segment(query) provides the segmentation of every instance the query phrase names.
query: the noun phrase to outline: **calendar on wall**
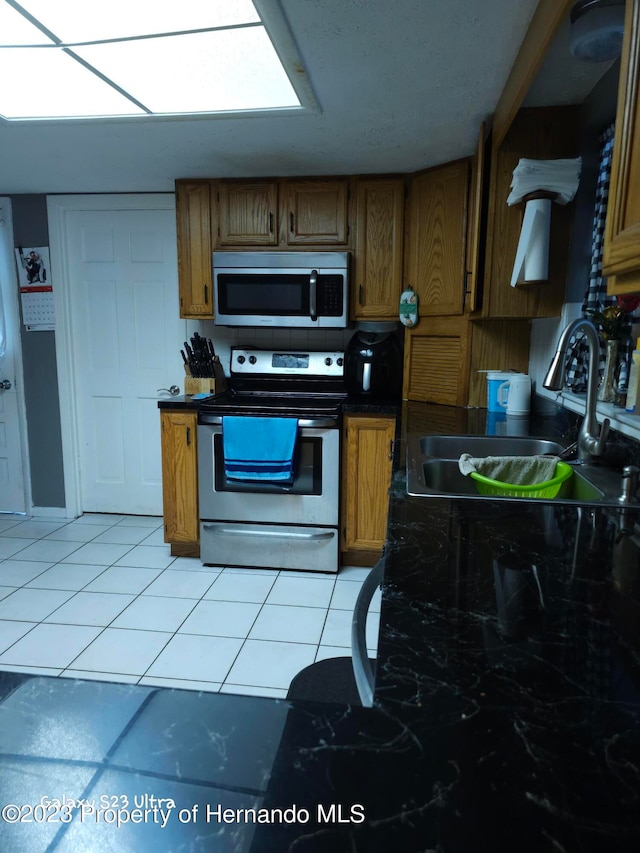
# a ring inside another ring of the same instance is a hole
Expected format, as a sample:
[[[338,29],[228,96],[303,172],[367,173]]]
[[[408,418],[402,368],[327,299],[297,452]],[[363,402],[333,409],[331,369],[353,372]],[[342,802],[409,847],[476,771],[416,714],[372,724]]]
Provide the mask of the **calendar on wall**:
[[[42,331],[55,329],[55,318],[53,288],[49,276],[49,247],[20,247],[15,249],[17,263],[23,322],[27,331]]]

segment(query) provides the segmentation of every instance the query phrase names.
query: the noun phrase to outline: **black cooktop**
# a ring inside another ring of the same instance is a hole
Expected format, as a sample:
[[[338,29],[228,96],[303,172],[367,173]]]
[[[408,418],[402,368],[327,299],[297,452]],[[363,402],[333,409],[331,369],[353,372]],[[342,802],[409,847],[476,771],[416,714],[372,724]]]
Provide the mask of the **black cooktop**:
[[[233,389],[202,402],[200,409],[204,412],[225,415],[288,415],[292,417],[338,416],[347,394],[327,394],[294,392],[260,391],[237,391]]]

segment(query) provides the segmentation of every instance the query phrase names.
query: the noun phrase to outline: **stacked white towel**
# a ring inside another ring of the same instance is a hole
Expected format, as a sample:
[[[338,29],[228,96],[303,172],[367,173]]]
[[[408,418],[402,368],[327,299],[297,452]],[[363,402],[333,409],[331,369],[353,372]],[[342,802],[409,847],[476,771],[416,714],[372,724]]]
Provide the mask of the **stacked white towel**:
[[[530,193],[542,190],[557,193],[556,203],[566,204],[573,199],[577,190],[581,171],[581,157],[570,159],[542,160],[521,159],[514,170],[511,185],[511,192],[507,200],[508,205],[518,204],[524,197]]]

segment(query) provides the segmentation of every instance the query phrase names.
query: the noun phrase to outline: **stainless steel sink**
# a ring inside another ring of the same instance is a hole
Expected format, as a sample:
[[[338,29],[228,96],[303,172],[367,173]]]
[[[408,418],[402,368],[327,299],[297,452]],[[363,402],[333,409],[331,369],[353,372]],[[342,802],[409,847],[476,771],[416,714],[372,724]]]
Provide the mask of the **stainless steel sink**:
[[[458,467],[458,459],[462,453],[469,453],[475,456],[558,454],[562,452],[563,446],[553,441],[535,438],[510,436],[420,435],[411,433],[407,438],[407,493],[414,496],[477,499],[488,499],[479,494],[472,479],[461,474]],[[623,488],[620,474],[604,467],[574,464],[574,473],[555,499],[551,499],[555,503],[586,503],[620,505],[618,499]],[[491,496],[489,500],[510,501],[533,501],[540,504],[541,499],[517,497]]]
[[[458,460],[462,453],[469,453],[473,456],[482,456],[497,455],[504,456],[519,455],[558,454],[563,451],[563,446],[553,441],[535,438],[514,436],[487,436],[441,435],[429,435],[418,437],[420,452],[422,456]]]

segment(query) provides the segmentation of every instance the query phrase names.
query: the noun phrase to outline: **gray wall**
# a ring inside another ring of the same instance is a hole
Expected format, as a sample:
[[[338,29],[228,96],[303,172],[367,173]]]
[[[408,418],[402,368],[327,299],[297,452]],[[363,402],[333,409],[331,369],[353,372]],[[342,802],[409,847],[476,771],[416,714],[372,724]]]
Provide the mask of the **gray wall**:
[[[36,507],[65,507],[62,448],[54,331],[25,332],[21,316],[21,337],[23,360],[29,455],[30,460],[32,500]],[[45,195],[15,195],[11,197],[13,217],[14,239],[17,247],[49,246],[46,200]],[[51,278],[54,289],[56,281]]]
[[[606,126],[614,120],[616,112],[619,69],[619,62],[616,62],[603,77],[584,101],[581,112],[580,151],[582,158],[582,174],[578,190],[575,197],[571,239],[569,253],[569,269],[565,302],[582,302],[589,279],[591,254],[592,231],[599,153],[599,136]]]

